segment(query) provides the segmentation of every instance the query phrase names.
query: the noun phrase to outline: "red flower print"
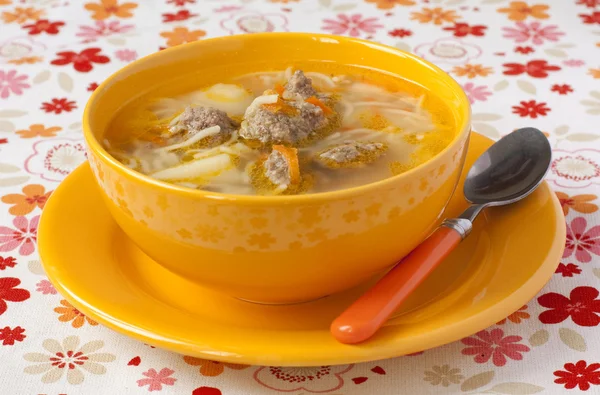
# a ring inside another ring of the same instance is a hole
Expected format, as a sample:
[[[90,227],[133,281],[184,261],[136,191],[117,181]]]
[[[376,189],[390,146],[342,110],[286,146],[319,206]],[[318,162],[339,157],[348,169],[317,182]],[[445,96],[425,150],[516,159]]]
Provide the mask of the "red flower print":
[[[0,316],[7,310],[7,305],[6,301],[15,302],[21,302],[30,298],[30,294],[27,290],[19,288],[14,288],[22,282],[19,279],[10,277],[6,277],[4,278],[0,278]]]
[[[586,391],[590,388],[590,384],[596,385],[600,385],[600,363],[591,363],[589,366],[585,361],[581,360],[575,364],[571,363],[566,363],[564,366],[565,371],[559,370],[555,371],[554,375],[559,377],[553,381],[558,384],[565,384],[565,389],[572,389],[578,386],[581,391]]]
[[[141,373],[148,378],[137,380],[138,387],[149,385],[148,391],[158,391],[162,390],[162,385],[167,385],[171,386],[175,384],[176,378],[170,377],[174,372],[173,370],[166,368],[161,369],[159,373],[155,369],[151,368],[146,372]]]
[[[176,13],[165,13],[161,16],[163,16],[163,21],[164,23],[168,22],[183,21],[193,17],[197,16],[197,14],[191,14],[190,11],[186,10],[180,10]]]
[[[35,249],[35,244],[37,240],[37,229],[40,216],[38,215],[29,220],[23,216],[16,216],[13,220],[14,229],[0,225],[0,252],[6,252],[11,251],[19,247],[19,253],[22,255],[29,255],[33,253]]]
[[[529,46],[517,46],[514,51],[517,53],[526,54],[532,53],[535,51],[534,48],[533,48]]]
[[[555,84],[551,87],[551,91],[559,93],[561,95],[565,95],[571,92],[573,92],[573,90],[571,86],[566,84],[558,85],[560,84]]]
[[[587,220],[583,217],[578,217],[573,220],[570,225],[567,223],[567,236],[563,258],[569,257],[574,253],[578,261],[585,263],[590,262],[592,258],[591,254],[600,255],[600,225],[593,227],[586,231],[587,225]]]
[[[560,294],[552,292],[543,295],[538,298],[538,303],[542,306],[550,309],[543,312],[539,315],[540,321],[545,324],[556,324],[564,321],[570,316],[575,324],[582,326],[597,326],[600,322],[600,316],[596,313],[600,313],[600,300],[598,299],[599,291],[592,287],[586,286],[581,286],[573,289],[570,294],[569,298]]]
[[[596,11],[591,14],[582,14],[578,15],[582,18],[584,24],[600,24],[600,11]]]
[[[100,48],[88,48],[79,53],[71,51],[58,52],[57,54],[60,58],[53,60],[50,64],[57,65],[67,65],[73,63],[74,69],[80,72],[90,72],[93,68],[93,63],[106,64],[111,60],[106,56],[98,54],[102,51]]]
[[[41,109],[48,113],[52,113],[59,114],[63,112],[63,111],[68,112],[72,111],[73,109],[78,108],[74,101],[70,101],[66,98],[57,99],[55,98],[48,102],[43,102]]]
[[[192,4],[196,3],[196,0],[168,0],[167,3],[172,4],[175,6],[177,6],[182,7],[187,5],[185,4]]]
[[[43,279],[45,280],[42,280],[36,284],[36,291],[41,293],[45,295],[49,294],[54,295],[58,294],[56,290],[50,281]]]
[[[522,117],[527,117],[535,119],[538,115],[542,116],[546,116],[548,111],[551,111],[551,109],[547,107],[545,102],[538,103],[534,100],[529,101],[521,101],[519,106],[513,106],[513,113],[517,114]]]
[[[376,33],[377,29],[383,27],[383,25],[379,23],[377,18],[373,17],[364,19],[360,14],[349,15],[341,14],[337,15],[338,20],[326,19],[324,21],[324,25],[322,29],[338,35],[347,34],[353,37],[356,37],[360,36],[361,32],[372,34]]]
[[[595,8],[596,6],[600,6],[600,0],[577,0],[579,1],[575,4],[582,5],[584,5],[589,8]]]
[[[51,35],[55,35],[59,33],[59,27],[66,25],[64,22],[51,22],[47,19],[43,19],[35,22],[35,23],[21,26],[25,29],[29,29],[28,35],[37,35],[44,32]]]
[[[213,387],[209,387],[203,386],[192,391],[192,395],[222,395],[222,392],[218,389]]]
[[[413,34],[412,31],[405,29],[395,29],[393,30],[388,32],[388,36],[389,35],[393,37],[397,37],[402,38],[410,36]]]
[[[523,73],[526,73],[532,77],[537,78],[543,78],[547,77],[549,71],[557,71],[561,69],[559,66],[550,65],[547,61],[543,60],[533,60],[526,64],[510,63],[502,65],[507,68],[504,72],[505,75],[519,75]]]
[[[4,270],[7,268],[11,268],[15,266],[16,264],[17,263],[15,258],[11,256],[9,256],[5,258],[4,257],[0,257],[0,270]]]
[[[26,335],[24,335],[25,329],[18,326],[12,329],[8,326],[0,329],[0,340],[2,341],[2,345],[14,345],[16,341],[21,342],[25,339]]]
[[[452,31],[454,36],[459,37],[464,37],[469,35],[478,36],[484,36],[487,26],[481,25],[469,25],[466,23],[455,23],[455,25],[450,27],[443,28],[443,30]]]
[[[98,83],[93,82],[88,85],[87,90],[88,91],[92,92],[96,90],[94,89],[97,89],[99,85],[98,84]]]
[[[461,340],[462,343],[470,347],[465,348],[461,351],[463,355],[476,355],[474,361],[478,363],[485,363],[492,359],[494,366],[504,366],[507,361],[506,357],[515,360],[522,360],[524,356],[520,353],[531,351],[528,346],[518,343],[523,339],[519,336],[512,335],[505,338],[503,329],[493,329],[489,331],[484,330],[477,333],[475,337],[469,337]]]
[[[573,277],[574,274],[580,274],[581,270],[577,265],[570,263],[566,265],[562,263],[560,263],[555,272],[562,275],[562,277]]]
[[[6,144],[8,143],[8,139],[6,138],[0,138],[0,144]]]

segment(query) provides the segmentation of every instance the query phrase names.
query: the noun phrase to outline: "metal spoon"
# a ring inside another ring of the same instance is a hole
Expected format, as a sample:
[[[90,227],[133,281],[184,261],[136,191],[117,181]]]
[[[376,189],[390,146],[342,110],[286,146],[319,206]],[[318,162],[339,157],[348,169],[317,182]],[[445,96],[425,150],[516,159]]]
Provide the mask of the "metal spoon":
[[[459,217],[445,220],[430,236],[401,261],[371,288],[334,320],[330,329],[334,337],[342,343],[353,344],[367,340],[378,330],[398,307],[471,231],[473,221],[485,207],[511,204],[529,195],[540,185],[551,163],[551,148],[547,138],[539,130],[532,128],[522,128],[504,137],[494,144],[478,158],[468,173],[464,185],[464,196],[472,204]]]

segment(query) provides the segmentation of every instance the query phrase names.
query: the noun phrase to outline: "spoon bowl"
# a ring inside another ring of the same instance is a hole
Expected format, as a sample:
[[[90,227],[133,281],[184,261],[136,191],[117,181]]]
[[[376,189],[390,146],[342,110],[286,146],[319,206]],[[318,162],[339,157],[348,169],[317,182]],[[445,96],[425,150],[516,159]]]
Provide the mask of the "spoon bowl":
[[[551,162],[551,147],[546,136],[536,128],[522,128],[506,136],[493,145],[483,154],[476,161],[468,172],[464,185],[464,195],[471,204],[498,205],[503,205],[515,202],[527,196],[535,190],[543,180]]]

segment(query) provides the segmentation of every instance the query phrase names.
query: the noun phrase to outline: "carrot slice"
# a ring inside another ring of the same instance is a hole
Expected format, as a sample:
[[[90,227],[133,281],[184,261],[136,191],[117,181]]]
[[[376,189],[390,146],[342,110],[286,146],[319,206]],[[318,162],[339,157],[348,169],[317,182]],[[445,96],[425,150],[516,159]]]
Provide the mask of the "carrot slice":
[[[278,83],[276,84],[275,85],[274,90],[276,91],[278,95],[282,96],[285,90],[285,87],[282,85]]]
[[[308,97],[310,98],[305,99],[305,102],[309,103],[321,108],[326,115],[334,113],[333,112],[333,110],[315,96]]]
[[[140,140],[144,141],[151,142],[160,146],[164,146],[166,144],[166,140],[162,137],[151,133],[146,133],[138,137]]]
[[[273,145],[273,150],[277,151],[284,156],[289,165],[289,170],[290,180],[292,184],[298,184],[300,181],[300,170],[298,156],[296,148],[292,148],[281,145]]]
[[[289,116],[295,116],[299,113],[296,108],[286,103],[286,101],[279,97],[276,103],[268,104],[263,104],[262,106],[269,111],[274,113],[281,112]]]

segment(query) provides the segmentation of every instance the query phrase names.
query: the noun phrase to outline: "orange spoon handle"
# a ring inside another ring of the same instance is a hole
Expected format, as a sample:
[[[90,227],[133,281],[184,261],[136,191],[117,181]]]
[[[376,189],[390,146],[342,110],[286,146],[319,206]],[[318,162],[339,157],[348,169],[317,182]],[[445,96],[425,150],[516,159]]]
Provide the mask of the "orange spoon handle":
[[[449,227],[441,226],[434,231],[430,236],[400,262],[371,288],[334,320],[330,328],[331,333],[338,341],[348,344],[359,343],[368,339],[379,329],[397,308],[449,254],[462,240],[461,233]]]

